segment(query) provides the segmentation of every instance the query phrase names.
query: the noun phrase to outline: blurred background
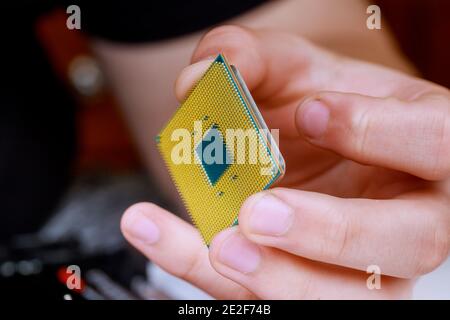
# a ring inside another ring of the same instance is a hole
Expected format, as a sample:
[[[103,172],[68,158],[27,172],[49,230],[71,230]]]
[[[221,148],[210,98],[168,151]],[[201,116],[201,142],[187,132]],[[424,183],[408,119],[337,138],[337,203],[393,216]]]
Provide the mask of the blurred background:
[[[170,77],[164,77],[164,69],[151,69],[152,78],[141,86],[166,90],[168,99],[150,98],[143,105],[166,101],[176,107],[169,85],[178,71],[189,62],[189,56],[201,34],[213,26],[256,9],[267,1],[209,1],[211,6],[218,5],[226,9],[210,12],[204,4],[179,7],[181,2],[169,1],[167,6],[160,7],[145,1],[82,2],[30,1],[1,4],[0,32],[2,36],[0,106],[0,289],[3,295],[20,298],[26,293],[40,298],[57,299],[123,299],[208,298],[204,294],[153,266],[126,244],[119,230],[120,216],[127,207],[138,201],[152,201],[177,211],[169,196],[163,193],[159,178],[146,164],[155,154],[141,151],[154,147],[153,130],[160,130],[157,126],[144,134],[130,130],[130,115],[121,108],[127,101],[116,82],[110,83],[111,72],[106,69],[120,59],[121,46],[133,46],[139,50],[148,46],[157,60],[159,56],[154,46],[171,46],[170,39],[188,39],[182,56],[170,70]],[[450,2],[445,0],[380,0],[372,1],[381,7],[383,22],[389,25],[402,50],[425,79],[450,87],[450,18]],[[448,263],[420,281],[414,295],[418,298],[449,298],[450,267]],[[83,281],[83,290],[69,290],[66,285],[68,265],[80,265]],[[77,3],[81,9],[82,30],[69,30],[66,25],[67,17],[66,7]],[[110,42],[115,44],[113,57],[104,54]],[[141,59],[141,55],[131,55],[131,59]]]

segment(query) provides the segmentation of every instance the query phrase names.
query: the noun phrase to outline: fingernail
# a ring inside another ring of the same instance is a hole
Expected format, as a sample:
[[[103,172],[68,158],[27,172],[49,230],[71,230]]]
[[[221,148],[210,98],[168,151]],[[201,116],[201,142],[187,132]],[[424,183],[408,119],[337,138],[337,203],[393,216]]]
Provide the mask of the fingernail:
[[[293,222],[293,210],[280,199],[270,193],[266,193],[265,195],[258,199],[252,208],[252,212],[249,218],[249,227],[251,232],[254,233],[269,236],[279,236],[285,234],[291,226]]]
[[[240,233],[236,233],[231,235],[222,243],[218,257],[218,260],[223,264],[237,271],[245,274],[250,273],[256,270],[259,264],[261,258],[260,253],[259,247],[243,237]]]
[[[311,138],[318,138],[322,136],[325,132],[327,128],[329,120],[330,114],[328,107],[322,102],[318,100],[311,100],[306,102],[300,106],[300,111],[297,115],[297,124],[304,133]]]
[[[194,63],[206,61],[213,61],[217,58],[219,54],[214,54],[216,55],[209,55],[201,57],[197,57],[193,62]]]
[[[218,54],[214,54],[216,55],[209,55],[205,57],[203,57],[202,56],[201,61],[211,60],[213,60],[218,59],[216,58],[220,55]]]
[[[160,235],[159,229],[157,226],[150,218],[139,211],[133,211],[130,215],[125,223],[124,227],[128,234],[132,237],[146,244],[152,244],[156,243],[159,239]]]

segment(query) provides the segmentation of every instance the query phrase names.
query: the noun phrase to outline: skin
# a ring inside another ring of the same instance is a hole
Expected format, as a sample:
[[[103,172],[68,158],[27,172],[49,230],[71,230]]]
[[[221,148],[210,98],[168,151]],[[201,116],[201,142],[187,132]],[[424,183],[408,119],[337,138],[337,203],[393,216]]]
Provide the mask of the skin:
[[[331,53],[296,35],[269,31],[259,31],[233,26],[215,28],[203,37],[193,55],[193,64],[183,70],[176,83],[176,94],[180,101],[211,62],[210,57],[222,52],[240,70],[269,126],[280,129],[280,147],[287,164],[286,176],[276,188],[251,196],[243,205],[239,214],[239,226],[228,229],[216,236],[209,250],[204,246],[198,233],[191,225],[153,204],[143,203],[134,205],[125,212],[120,226],[128,241],[155,263],[169,272],[190,282],[217,298],[320,299],[409,298],[415,278],[434,269],[448,257],[450,246],[450,97],[448,89],[385,67]],[[383,275],[381,290],[369,290],[366,285],[368,265],[378,265]]]
[[[93,48],[101,62],[110,84],[122,108],[122,112],[129,127],[146,169],[160,186],[161,193],[172,203],[171,210],[182,216],[187,217],[184,213],[184,206],[179,202],[179,198],[158,151],[149,141],[149,137],[155,137],[175,111],[178,103],[173,91],[173,85],[183,68],[189,64],[192,54],[201,38],[209,30],[203,30],[194,34],[158,42],[135,45],[119,44],[98,39],[92,39]],[[368,61],[379,63],[408,72],[414,72],[408,62],[399,52],[390,34],[388,26],[384,24],[382,30],[375,31],[365,28],[367,16],[366,12],[367,4],[360,0],[284,0],[282,1],[270,1],[227,22],[251,28],[275,30],[299,35],[335,52]]]

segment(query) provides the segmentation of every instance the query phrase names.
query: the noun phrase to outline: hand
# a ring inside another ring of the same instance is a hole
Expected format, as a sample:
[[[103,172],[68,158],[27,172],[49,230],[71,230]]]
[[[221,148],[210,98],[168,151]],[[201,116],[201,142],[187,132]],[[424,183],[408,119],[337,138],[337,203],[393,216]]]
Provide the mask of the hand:
[[[326,52],[294,35],[256,31],[228,26],[214,29],[202,39],[193,56],[194,64],[183,70],[176,84],[176,96],[181,100],[211,62],[207,58],[223,51],[233,65],[237,66],[247,83],[269,126],[280,129],[280,147],[287,163],[287,172],[279,187],[252,196],[244,204],[239,215],[239,226],[225,230],[216,237],[208,252],[195,228],[153,204],[137,204],[126,211],[122,223],[122,229],[127,239],[150,259],[174,275],[184,278],[218,298],[252,298],[275,299],[304,298],[407,298],[410,293],[413,279],[436,268],[447,258],[450,248],[450,97],[447,89],[383,67],[349,59]],[[377,264],[383,274],[381,290],[369,290],[366,286],[366,267]]]

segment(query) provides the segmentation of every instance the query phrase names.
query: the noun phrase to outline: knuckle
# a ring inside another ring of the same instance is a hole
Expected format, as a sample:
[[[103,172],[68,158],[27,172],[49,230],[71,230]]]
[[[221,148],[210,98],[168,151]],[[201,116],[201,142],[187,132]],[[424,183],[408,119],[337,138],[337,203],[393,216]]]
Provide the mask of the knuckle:
[[[359,230],[358,223],[350,219],[348,215],[343,211],[337,211],[330,215],[326,215],[333,218],[328,220],[325,230],[323,239],[324,241],[321,247],[321,255],[326,259],[332,261],[339,261],[345,258],[348,254],[350,249],[350,245],[355,238],[358,237]]]
[[[296,293],[293,292],[291,297],[287,298],[290,299],[305,300],[314,298],[316,294],[315,283],[315,277],[312,272],[309,272],[297,280],[298,282],[295,287],[297,288],[297,289]]]
[[[435,160],[430,171],[430,178],[436,180],[444,179],[450,176],[450,109],[448,110],[444,110],[437,114],[435,123],[432,127],[432,142],[431,146],[432,150],[431,152],[434,156]]]
[[[449,231],[446,224],[439,223],[434,226],[428,227],[428,232],[424,235],[423,235],[419,245],[419,254],[417,254],[416,270],[414,276],[419,276],[431,272],[443,263],[448,257],[450,249]]]
[[[358,116],[354,121],[351,127],[351,132],[355,142],[353,145],[354,147],[355,157],[363,161],[366,157],[366,152],[367,148],[368,140],[370,134],[372,123],[370,114],[369,109],[364,109]]]
[[[450,96],[447,89],[435,88],[432,93],[428,93],[424,94],[411,104],[419,111],[417,118],[421,120],[415,121],[416,129],[421,133],[422,149],[423,156],[420,165],[420,177],[429,180],[441,180],[450,177]],[[423,110],[423,106],[428,106],[428,109]]]
[[[190,255],[186,260],[184,264],[183,262],[184,267],[179,269],[179,271],[174,274],[177,277],[189,282],[194,281],[199,274],[199,270],[201,270],[201,263],[203,262],[202,251],[196,251],[196,253],[192,255]]]

